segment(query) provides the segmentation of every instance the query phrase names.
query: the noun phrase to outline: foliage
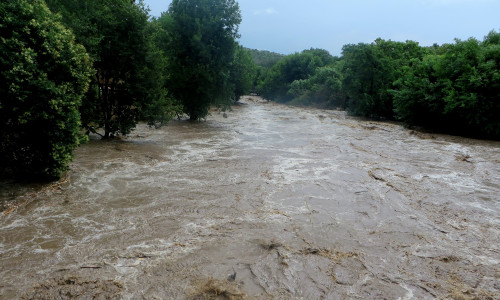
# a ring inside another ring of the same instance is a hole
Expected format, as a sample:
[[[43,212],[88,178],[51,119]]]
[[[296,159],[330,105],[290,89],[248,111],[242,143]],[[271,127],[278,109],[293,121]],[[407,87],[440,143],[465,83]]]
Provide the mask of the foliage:
[[[168,35],[163,49],[168,59],[168,85],[173,97],[182,103],[184,112],[193,120],[204,118],[208,113],[209,106],[214,105],[223,109],[231,105],[231,98],[234,94],[230,78],[231,66],[233,62],[235,50],[235,40],[238,36],[238,27],[241,21],[239,6],[234,0],[173,0],[168,11],[160,17],[160,21]]]
[[[320,105],[326,107],[338,107],[345,108],[345,97],[342,90],[342,75],[340,71],[342,63],[338,63],[337,65],[318,68],[315,73],[315,74],[308,78],[309,79],[296,80],[290,86],[289,94],[293,96],[293,100],[289,104],[298,105]]]
[[[348,108],[355,115],[382,117],[385,118],[392,118],[393,114],[392,96],[391,91],[393,82],[399,77],[401,68],[410,62],[410,58],[418,58],[424,55],[424,48],[419,47],[418,43],[410,41],[404,43],[400,42],[386,41],[378,38],[374,43],[370,44],[361,43],[356,45],[351,44],[343,46],[343,58],[344,62],[343,75],[343,89],[349,99]]]
[[[177,115],[182,114],[182,108],[170,95],[167,88],[167,81],[168,75],[165,71],[167,67],[167,59],[164,53],[160,48],[161,40],[165,33],[158,22],[153,19],[146,28],[147,46],[148,50],[146,54],[145,65],[139,73],[137,82],[138,90],[137,106],[140,110],[140,119],[146,121],[148,125],[157,128],[165,125]]]
[[[133,129],[141,117],[146,118],[151,122],[160,125],[171,119],[175,107],[167,94],[163,72],[159,66],[163,65],[160,51],[155,46],[152,39],[156,29],[148,25],[148,13],[142,1],[118,0],[101,1],[97,0],[80,1],[76,0],[47,0],[52,9],[60,13],[65,21],[75,32],[78,40],[86,47],[94,62],[94,66],[97,71],[91,83],[89,92],[84,100],[81,112],[83,125],[90,132],[99,133],[98,129],[104,129],[103,137],[108,138],[119,134],[126,135]]]
[[[403,121],[411,125],[419,124],[425,126],[434,127],[439,126],[435,122],[439,120],[443,110],[443,106],[440,83],[435,70],[436,62],[440,56],[432,55],[428,55],[420,59],[416,58],[411,60],[410,65],[403,67],[401,77],[395,83],[393,92],[394,98],[394,107],[396,118]]]
[[[275,65],[278,61],[282,59],[285,55],[263,50],[249,49],[248,50],[250,55],[254,63],[258,66],[266,68],[269,68]]]
[[[477,136],[492,137],[500,137],[500,89],[500,34],[492,31],[482,43],[472,38],[465,41],[456,40],[454,44],[444,45],[438,51],[423,58],[412,61],[412,67],[405,68],[402,77],[396,81],[397,89],[393,92],[395,96],[395,111],[398,118],[410,124],[423,125],[450,132]]]
[[[334,62],[334,58],[325,50],[317,49],[310,49],[302,52],[286,56],[282,59],[267,72],[266,76],[262,79],[257,88],[259,92],[266,98],[282,102],[287,102],[292,100],[292,96],[288,93],[292,83],[296,80],[301,80],[306,79],[315,73],[316,69],[322,67],[326,66]]]
[[[51,13],[43,1],[35,0],[5,0],[0,3],[0,90],[0,156],[3,172],[33,177],[58,178],[66,170],[74,149],[79,144],[80,118],[78,110],[92,74],[91,62],[83,47],[74,43],[74,35],[61,24],[59,18]]]
[[[257,88],[259,92],[269,99],[285,102],[295,105],[316,105],[346,108],[351,114],[369,117],[400,120],[410,125],[418,125],[442,131],[459,134],[500,139],[500,56],[500,33],[492,30],[481,43],[473,38],[464,41],[456,40],[454,44],[434,45],[430,47],[421,47],[414,41],[397,42],[378,39],[371,43],[350,44],[343,47],[342,57],[338,58],[331,57],[326,51],[313,49],[284,57],[268,70],[261,71]]]
[[[257,67],[254,62],[253,62],[248,50],[237,44],[233,62],[230,69],[230,81],[233,85],[234,95],[233,97],[234,101],[238,101],[240,98],[242,96],[249,93],[253,85],[257,70]]]

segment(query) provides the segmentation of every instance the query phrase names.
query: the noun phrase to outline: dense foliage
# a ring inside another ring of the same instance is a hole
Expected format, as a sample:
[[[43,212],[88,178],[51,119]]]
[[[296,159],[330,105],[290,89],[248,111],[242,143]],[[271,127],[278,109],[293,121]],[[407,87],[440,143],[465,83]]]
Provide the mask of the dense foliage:
[[[265,78],[270,69],[282,59],[285,55],[263,50],[251,49],[247,49],[247,50],[251,57],[253,64],[253,73],[252,83],[250,91],[253,93],[257,92],[257,87],[264,77]]]
[[[44,2],[40,0],[5,0],[0,3],[0,157],[0,172],[21,176],[53,178],[59,177],[66,169],[72,158],[72,152],[79,143],[80,117],[78,109],[82,98],[88,87],[89,79],[92,73],[91,62],[83,47],[74,43],[74,35],[59,22],[59,18],[51,13]]]
[[[301,79],[293,81],[290,86],[289,95],[293,97],[293,100],[289,104],[296,105],[303,105],[329,107],[335,107],[346,108],[346,98],[342,90],[342,74],[340,70],[342,63],[337,63],[333,65],[318,68],[315,73],[306,79]]]
[[[457,134],[464,134],[485,137],[493,137],[500,138],[500,33],[492,32],[481,42],[471,39],[464,41],[456,40],[455,44],[445,45],[422,58],[411,60],[411,66],[405,67],[401,76],[395,83],[394,96],[394,106],[396,117],[410,124],[422,125],[440,129]]]
[[[249,52],[235,42],[241,17],[238,4],[233,0],[175,0],[160,19],[150,18],[142,0],[109,0],[105,1],[51,0],[17,1],[9,0],[1,2],[0,105],[0,153],[2,162],[0,173],[18,171],[24,174],[29,173],[34,176],[59,177],[66,168],[79,141],[82,128],[106,138],[128,134],[141,119],[158,128],[185,111],[193,120],[206,117],[210,104],[225,109],[251,88],[256,70]]]
[[[326,55],[320,56],[318,51],[311,53],[307,51],[286,56],[258,79],[257,90],[269,99],[299,105],[318,105],[344,108],[354,115],[387,119],[398,119],[410,125],[418,125],[452,133],[500,139],[500,33],[492,30],[482,42],[472,39],[464,41],[456,40],[454,44],[447,44],[442,46],[422,47],[413,41],[397,42],[378,39],[369,44],[365,43],[344,45],[341,58],[333,58]]]
[[[126,135],[133,129],[141,117],[147,118],[150,123],[161,124],[171,118],[171,113],[174,106],[167,96],[164,71],[161,67],[165,65],[161,53],[153,41],[156,27],[148,23],[148,14],[142,1],[118,0],[101,1],[97,0],[80,1],[76,0],[47,0],[52,10],[60,12],[63,16],[65,21],[77,34],[77,40],[85,46],[93,60],[94,66],[97,71],[92,81],[89,91],[81,109],[83,126],[89,131],[100,134],[98,130],[103,129],[102,137],[107,138],[119,134]]]
[[[163,14],[160,20],[167,34],[164,50],[168,61],[168,87],[173,96],[182,103],[184,112],[193,120],[197,120],[206,116],[211,105],[224,109],[230,106],[231,100],[234,95],[234,86],[230,81],[231,68],[235,55],[236,44],[235,40],[238,36],[238,28],[241,21],[241,16],[238,4],[233,0],[173,0],[167,13]]]
[[[255,64],[256,65],[260,67],[269,68],[275,65],[278,61],[282,59],[285,55],[273,52],[262,50],[252,49],[248,49],[250,55],[252,59]]]
[[[420,47],[416,42],[408,41],[404,43],[377,39],[374,43],[370,44],[347,45],[343,47],[342,57],[344,61],[344,65],[342,70],[343,76],[343,88],[348,98],[348,109],[353,113],[357,115],[382,117],[391,119],[393,115],[392,98],[391,90],[393,86],[393,82],[400,76],[401,68],[409,64],[411,58],[418,58],[423,56],[425,49]]]
[[[234,101],[239,101],[240,97],[249,93],[253,85],[257,72],[257,67],[253,61],[251,55],[248,50],[237,44],[234,57],[230,69],[230,82],[232,86],[233,93],[232,98]]]
[[[140,80],[136,82],[139,88],[139,97],[137,97],[136,105],[140,110],[139,118],[148,123],[148,125],[158,128],[165,125],[176,116],[182,114],[182,108],[176,100],[172,98],[168,90],[167,83],[168,75],[165,71],[167,67],[167,59],[164,52],[160,49],[161,41],[165,34],[159,23],[153,20],[148,25],[146,29],[147,45],[147,51],[145,59],[145,64],[138,76]]]
[[[318,68],[326,66],[334,62],[334,58],[327,51],[319,49],[310,49],[305,51],[287,56],[282,59],[272,67],[269,70],[260,81],[257,87],[258,92],[265,97],[282,102],[289,102],[293,97],[289,92],[292,83],[296,80],[301,80],[306,79],[313,75]]]

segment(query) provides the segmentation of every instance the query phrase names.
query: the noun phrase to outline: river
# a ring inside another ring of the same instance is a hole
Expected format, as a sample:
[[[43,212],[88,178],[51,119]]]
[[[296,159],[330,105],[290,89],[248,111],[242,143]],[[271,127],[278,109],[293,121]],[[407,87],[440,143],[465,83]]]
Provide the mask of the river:
[[[234,299],[500,299],[500,143],[413,131],[394,123],[359,120],[339,111],[288,107],[254,97],[246,97],[225,116],[217,111],[202,122],[178,120],[159,130],[140,125],[129,137],[107,141],[94,139],[77,149],[69,173],[58,182],[42,185],[0,184],[0,286],[0,299],[203,299],[207,298]]]

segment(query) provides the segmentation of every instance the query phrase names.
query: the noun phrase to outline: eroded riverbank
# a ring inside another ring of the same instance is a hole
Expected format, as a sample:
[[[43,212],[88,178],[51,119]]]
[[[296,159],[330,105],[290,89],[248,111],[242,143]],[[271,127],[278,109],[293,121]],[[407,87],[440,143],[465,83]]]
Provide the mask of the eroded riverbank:
[[[217,294],[231,298],[382,299],[403,299],[462,298],[495,299],[500,297],[500,143],[412,132],[396,124],[360,121],[346,117],[343,112],[295,108],[264,102],[255,97],[246,99],[224,118],[216,113],[205,122],[176,121],[158,131],[142,125],[125,140],[93,141],[79,148],[69,174],[58,183],[42,188],[4,185],[0,200],[12,200],[20,206],[0,216],[0,298],[10,299],[62,295],[106,296],[128,299],[156,299],[203,297]]]

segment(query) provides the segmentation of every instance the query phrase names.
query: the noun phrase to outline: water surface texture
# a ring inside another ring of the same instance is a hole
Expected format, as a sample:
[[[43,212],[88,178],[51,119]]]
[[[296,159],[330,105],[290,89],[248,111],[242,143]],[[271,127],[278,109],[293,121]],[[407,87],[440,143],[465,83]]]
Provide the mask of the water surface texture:
[[[288,107],[247,97],[225,117],[216,112],[204,122],[174,121],[167,127],[157,130],[141,125],[127,138],[110,141],[93,140],[79,148],[67,176],[54,184],[30,186],[2,182],[0,196],[3,211],[0,215],[0,299],[32,298],[161,299],[208,298],[217,296],[221,299],[428,299],[440,298],[479,299],[500,299],[500,143],[410,131],[397,124],[360,120],[348,117],[342,112]]]

